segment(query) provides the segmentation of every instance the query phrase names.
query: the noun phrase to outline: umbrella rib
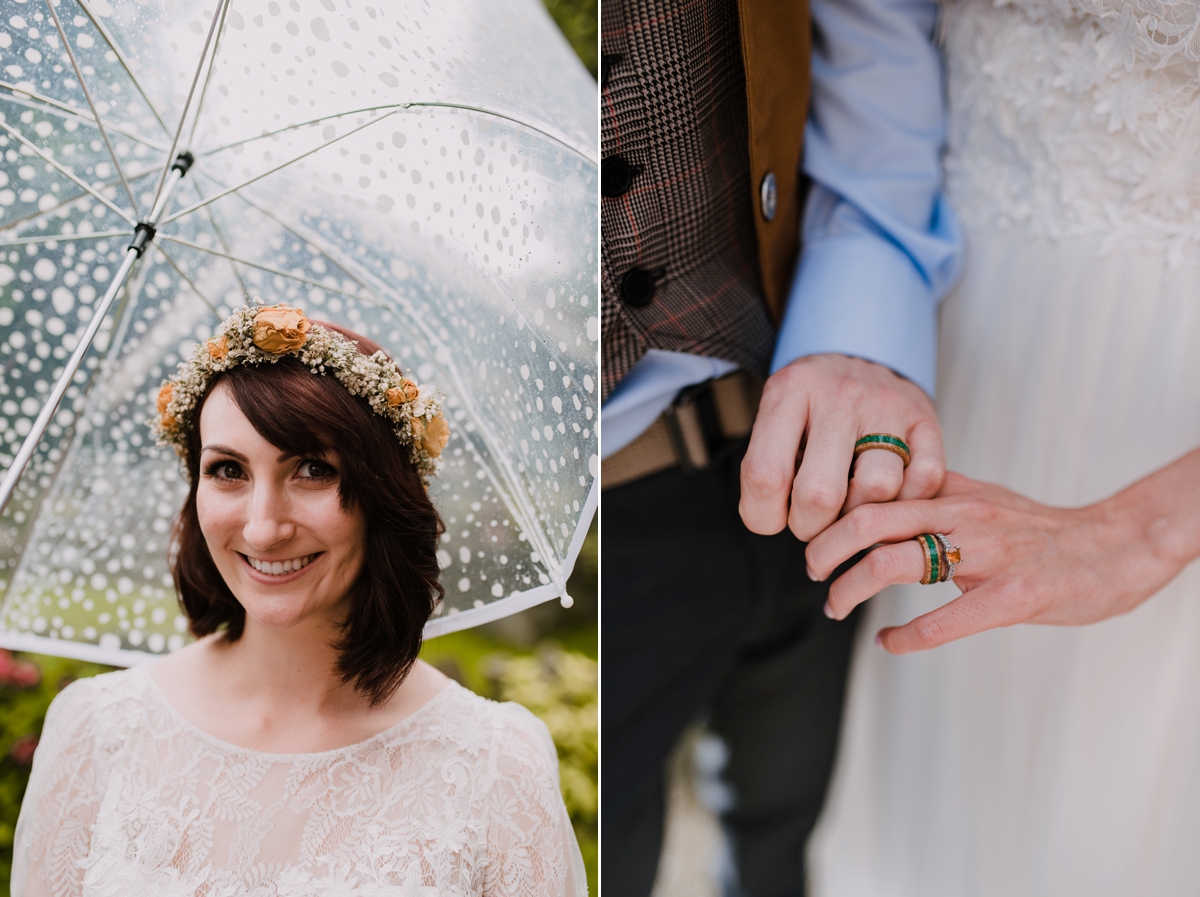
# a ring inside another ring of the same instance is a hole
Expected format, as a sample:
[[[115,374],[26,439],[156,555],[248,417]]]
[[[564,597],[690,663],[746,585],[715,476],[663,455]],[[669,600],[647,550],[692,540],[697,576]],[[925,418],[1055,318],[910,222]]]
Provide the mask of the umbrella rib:
[[[363,129],[378,123],[394,113],[389,114],[368,122],[344,134],[318,146],[232,187],[226,189],[200,202],[176,212],[163,220],[161,224],[166,224],[239,190],[341,140]]]
[[[158,242],[152,242],[152,244],[176,272],[188,285],[204,304],[210,308],[219,319],[222,316],[213,303],[199,290],[195,284],[183,271],[179,265],[178,265]]]
[[[224,33],[227,16],[231,3],[226,3],[220,14],[221,21],[217,31],[217,38],[214,47],[212,57],[196,107],[196,113],[193,119],[192,126],[188,140],[188,146],[192,145],[209,84],[211,80],[216,58],[219,51],[220,43]]]
[[[457,103],[425,101],[406,102],[399,105],[406,109],[416,107],[443,108],[461,109],[467,111],[473,111],[516,123],[548,138],[568,149],[587,160],[594,163],[597,161],[593,155],[570,141],[563,136],[553,133],[514,116],[486,108]]]
[[[136,219],[117,206],[92,187],[87,184],[58,162],[39,148],[6,122],[0,120],[0,128],[2,128],[32,150],[37,155],[69,178],[75,183],[115,212],[132,225],[137,225]]]
[[[384,109],[395,110],[402,108],[404,104],[389,103],[381,105],[344,111],[289,125],[279,129],[244,138],[198,154],[202,157],[216,154],[238,146],[277,135],[328,120],[366,112],[376,111]]]
[[[0,80],[0,87],[11,91],[18,96],[6,98],[14,102],[33,108],[40,108],[35,105],[23,101],[22,96],[38,100],[44,104],[71,115],[88,124],[95,125],[96,121],[83,110],[74,107],[33,91],[25,89],[6,81]],[[167,146],[153,141],[110,121],[107,124],[108,129],[164,153]]]
[[[92,195],[90,191],[81,193],[64,200],[52,209],[36,212],[14,220],[3,226],[0,231],[5,232],[11,231],[20,224],[41,218],[51,214],[60,209],[66,208],[81,199],[86,198]],[[135,181],[148,175],[157,173],[155,169],[149,169],[131,177]],[[115,186],[116,180],[100,184],[102,188]]]
[[[229,244],[217,223],[209,208],[205,208],[205,215],[213,229],[223,249],[227,253],[231,252]],[[230,267],[241,288],[243,295],[248,296],[249,292],[237,266],[236,262],[230,259]]]
[[[128,75],[162,129],[164,133],[171,133],[161,116],[142,88],[128,61],[107,29],[89,7],[87,0],[75,0],[109,46]]]
[[[180,120],[167,155],[167,164],[170,165],[175,156],[181,134],[185,124],[193,96],[208,54],[208,50],[219,21],[223,18],[224,10],[228,4],[229,0],[218,0],[221,6],[220,10],[214,14],[212,23],[207,34],[201,56],[184,105],[180,115]],[[156,210],[167,180],[168,168],[164,167],[161,179],[156,190],[154,201],[151,208]],[[213,63],[210,59],[210,68]]]
[[[13,246],[47,242],[64,242],[95,239],[106,239],[116,237],[132,237],[132,231],[109,231],[105,232],[84,234],[59,234],[10,239],[0,239],[0,246]]]
[[[244,138],[204,152],[199,155],[204,156],[214,155],[238,146],[334,118],[339,118],[360,113],[388,109],[396,111],[403,109],[427,107],[432,108],[449,108],[475,112],[513,122],[550,139],[593,163],[597,160],[578,146],[561,136],[550,132],[517,117],[483,107],[465,104],[438,102],[412,101],[361,108],[329,115],[291,125],[269,132]]]
[[[367,283],[353,273],[345,263],[339,261],[337,252],[330,249],[318,235],[307,233],[302,233],[293,226],[282,219],[269,209],[264,207],[246,195],[238,195],[240,199],[248,205],[270,218],[290,233],[300,239],[317,247],[325,257],[370,295],[376,305],[382,304],[375,292]],[[217,181],[210,175],[210,179]]]
[[[140,217],[137,201],[124,173],[87,85],[53,4],[52,0],[46,0],[46,4],[50,12],[63,45],[89,107],[123,186],[131,203],[135,218]]]
[[[229,244],[217,223],[216,219],[209,207],[204,208],[205,214],[225,252],[230,252]],[[235,262],[231,260],[230,267],[241,288],[244,295],[248,296],[249,292]],[[200,197],[204,198],[196,178],[193,178],[192,187]]]
[[[175,236],[163,233],[158,233],[160,238],[203,252],[223,258],[293,280],[334,292],[362,301],[369,301],[374,302],[373,297],[365,296],[336,287],[329,284],[269,266],[227,253],[218,251]]]

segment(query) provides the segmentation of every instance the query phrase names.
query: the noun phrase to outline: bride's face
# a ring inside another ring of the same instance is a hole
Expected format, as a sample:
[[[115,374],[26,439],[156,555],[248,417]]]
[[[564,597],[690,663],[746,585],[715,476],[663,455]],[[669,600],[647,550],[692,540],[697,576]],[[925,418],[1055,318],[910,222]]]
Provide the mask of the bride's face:
[[[334,455],[321,458],[286,457],[258,433],[238,407],[224,384],[219,384],[205,400],[199,423],[202,449],[196,499],[199,524],[216,567],[251,621],[272,629],[286,629],[306,621],[332,623],[341,616],[345,599],[362,566],[366,529],[361,511],[342,509],[338,492],[338,458]]]

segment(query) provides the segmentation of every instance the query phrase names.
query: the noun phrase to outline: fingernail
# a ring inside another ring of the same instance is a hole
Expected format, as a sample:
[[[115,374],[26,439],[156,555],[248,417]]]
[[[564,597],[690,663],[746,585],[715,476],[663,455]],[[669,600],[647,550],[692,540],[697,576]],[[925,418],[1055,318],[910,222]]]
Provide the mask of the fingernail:
[[[832,619],[836,619],[835,615],[828,601],[826,601],[823,609],[825,614],[827,618]]]
[[[808,577],[811,581],[818,582],[823,582],[823,579],[817,576],[814,572],[811,567],[806,564],[806,572]]]
[[[875,635],[874,640],[875,645],[883,650],[883,644],[882,633],[880,632]]]

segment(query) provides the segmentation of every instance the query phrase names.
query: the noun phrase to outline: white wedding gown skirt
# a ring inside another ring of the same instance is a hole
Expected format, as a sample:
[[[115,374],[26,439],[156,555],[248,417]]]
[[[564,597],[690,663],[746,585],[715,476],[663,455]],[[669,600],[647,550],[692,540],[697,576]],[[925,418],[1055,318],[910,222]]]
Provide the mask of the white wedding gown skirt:
[[[1038,2],[998,8],[982,0],[963,0],[948,9],[946,39],[951,108],[950,194],[966,223],[969,255],[963,279],[942,308],[937,402],[951,468],[1053,505],[1078,506],[1101,500],[1200,445],[1200,253],[1193,219],[1200,207],[1200,169],[1175,184],[1177,203],[1164,205],[1137,186],[1154,177],[1164,152],[1200,158],[1195,91],[1156,105],[1154,92],[1198,77],[1191,57],[1154,69],[1135,45],[1144,69],[1105,59],[1104,20],[1055,17]],[[906,622],[958,595],[954,585],[893,587],[870,601],[853,666],[839,757],[825,812],[809,845],[812,893],[818,897],[1119,897],[1200,894],[1200,564],[1192,564],[1160,592],[1130,614],[1082,628],[1021,626],[984,633],[926,653],[893,658],[872,644],[879,628]],[[1149,84],[1131,134],[1127,122],[1113,132],[1096,99],[1109,83]],[[1091,93],[1058,76],[1080,46],[1096,64]],[[1174,116],[1151,133],[1162,107]]]

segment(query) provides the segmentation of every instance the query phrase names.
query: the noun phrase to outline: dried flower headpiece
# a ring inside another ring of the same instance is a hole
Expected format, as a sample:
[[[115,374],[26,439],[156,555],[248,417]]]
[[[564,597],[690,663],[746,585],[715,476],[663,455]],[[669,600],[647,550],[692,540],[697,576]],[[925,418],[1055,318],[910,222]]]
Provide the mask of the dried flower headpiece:
[[[351,394],[366,399],[374,413],[389,420],[400,443],[409,447],[418,470],[426,479],[438,473],[439,459],[450,432],[441,410],[442,398],[436,391],[401,376],[393,361],[381,350],[368,357],[357,350],[356,343],[336,332],[311,323],[302,310],[282,305],[239,308],[220,325],[215,336],[196,347],[190,358],[180,363],[175,376],[162,384],[157,397],[158,417],[148,421],[160,445],[171,444],[181,457],[185,454],[188,434],[196,423],[194,412],[214,376],[239,365],[273,364],[289,354],[299,358],[316,376],[332,373]]]

